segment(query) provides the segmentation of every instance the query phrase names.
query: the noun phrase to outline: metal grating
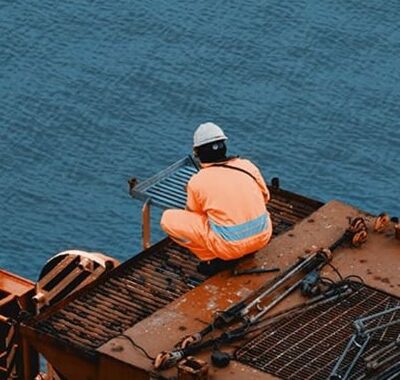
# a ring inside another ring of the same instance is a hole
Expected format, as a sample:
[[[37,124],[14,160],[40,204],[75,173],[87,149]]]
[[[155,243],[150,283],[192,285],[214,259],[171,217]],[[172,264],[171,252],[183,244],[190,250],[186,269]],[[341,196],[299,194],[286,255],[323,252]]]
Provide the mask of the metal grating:
[[[131,188],[130,192],[132,197],[144,200],[145,201],[149,199],[152,204],[162,208],[174,208],[183,209],[185,208],[187,195],[186,194],[185,187],[191,177],[200,170],[191,156],[187,156],[154,176],[142,182]]]
[[[63,345],[75,348],[92,358],[96,355],[95,350],[109,340],[184,294],[204,281],[205,277],[196,272],[198,260],[190,253],[167,238],[124,263],[114,270],[96,281],[87,288],[52,307],[27,324],[38,333],[43,334]],[[274,236],[285,231],[320,207],[321,203],[278,189],[271,189],[272,199],[269,205],[274,225]]]
[[[270,212],[273,225],[273,236],[276,236],[287,231],[300,221],[307,217],[323,205],[321,202],[295,194],[279,188],[269,186],[271,197],[270,201],[267,206],[268,211]]]
[[[159,244],[151,248],[141,257],[135,257],[123,264],[93,286],[73,300],[53,313],[44,313],[33,326],[38,332],[47,334],[63,343],[75,346],[89,355],[94,354],[94,350],[112,338],[187,292],[204,281],[205,277],[196,271],[197,260],[184,249],[170,242]]]
[[[307,380],[328,379],[335,364],[341,355],[353,333],[353,321],[358,318],[389,309],[400,304],[400,299],[378,290],[359,284],[353,283],[354,291],[350,294],[334,300],[291,312],[284,313],[281,317],[274,321],[260,334],[248,342],[236,352],[236,360],[282,379],[298,379]],[[369,377],[364,359],[391,342],[395,342],[400,333],[400,324],[388,327],[375,336],[351,373],[350,379],[365,379]],[[386,365],[395,365],[400,360],[400,355],[394,355],[392,362]],[[345,365],[351,365],[352,356],[350,354]],[[389,318],[400,318],[400,313]],[[380,320],[374,323],[383,323],[386,321]]]

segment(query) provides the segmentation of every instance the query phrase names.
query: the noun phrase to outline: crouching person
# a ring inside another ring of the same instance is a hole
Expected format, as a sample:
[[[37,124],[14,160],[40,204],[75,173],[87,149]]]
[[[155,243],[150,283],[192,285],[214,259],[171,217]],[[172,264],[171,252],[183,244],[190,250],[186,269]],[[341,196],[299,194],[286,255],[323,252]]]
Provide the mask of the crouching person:
[[[270,240],[272,233],[272,225],[269,212],[265,209],[270,197],[268,189],[260,172],[254,164],[248,160],[237,157],[227,157],[226,137],[222,129],[215,124],[209,122],[200,125],[194,133],[193,151],[201,163],[201,170],[191,178],[187,185],[187,205],[186,210],[166,210],[163,214],[161,220],[161,227],[176,243],[187,248],[200,259],[199,271],[207,274],[211,274],[231,265],[238,259],[246,255],[253,253],[266,245]]]

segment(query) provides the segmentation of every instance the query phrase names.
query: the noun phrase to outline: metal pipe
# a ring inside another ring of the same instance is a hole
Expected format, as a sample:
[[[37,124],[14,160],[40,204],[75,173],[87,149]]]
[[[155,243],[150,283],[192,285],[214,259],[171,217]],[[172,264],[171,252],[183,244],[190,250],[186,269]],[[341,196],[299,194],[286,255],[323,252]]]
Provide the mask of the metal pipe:
[[[158,185],[153,187],[149,193],[158,195],[157,194],[162,197],[164,197],[174,202],[178,201],[180,203],[185,205],[187,197],[185,193],[181,192],[178,191],[164,185]]]
[[[236,269],[233,271],[233,275],[235,276],[248,274],[263,273],[278,272],[281,270],[278,268],[267,268],[261,267],[259,268],[252,268],[240,270]]]
[[[375,319],[388,314],[393,313],[400,311],[400,306],[398,306],[387,310],[361,318],[357,319],[354,324],[358,332],[359,326],[364,327],[366,322],[371,321],[369,320]],[[384,325],[380,325],[375,328],[371,329],[366,329],[365,332],[370,332],[375,331],[380,328],[387,327],[385,326],[390,326],[391,324],[386,324]],[[393,324],[400,323],[400,319],[396,320]]]
[[[189,181],[192,176],[190,173],[189,175],[184,173],[178,172],[176,172],[175,175],[176,177],[180,178],[180,179],[185,181],[185,184]]]
[[[146,249],[150,248],[151,244],[151,225],[150,227],[151,221],[150,199],[146,200],[143,206],[142,211],[142,240],[143,248]]]
[[[364,351],[369,341],[370,336],[366,336],[364,341],[361,344],[356,341],[357,336],[353,335],[339,359],[336,363],[334,367],[329,376],[328,380],[347,380],[351,372],[361,355]],[[356,355],[353,360],[348,367],[344,375],[339,374],[340,367],[347,355],[353,345],[357,347],[358,351]]]
[[[283,293],[274,299],[273,301],[263,308],[261,310],[258,314],[255,315],[250,317],[249,319],[251,323],[255,322],[258,320],[276,305],[287,296],[294,290],[302,283],[303,279],[300,279]]]
[[[372,361],[376,358],[382,355],[388,353],[386,352],[390,350],[393,348],[400,346],[400,333],[397,338],[394,342],[392,342],[386,346],[385,346],[381,348],[364,358],[365,361],[368,362]]]
[[[192,175],[196,173],[198,173],[196,172],[198,171],[193,168],[186,166],[187,167],[183,167],[178,171],[181,173]]]
[[[245,307],[240,313],[242,316],[246,315],[253,306],[258,303],[260,299],[265,297],[270,294],[285,282],[289,278],[293,276],[299,272],[303,269],[315,258],[317,254],[314,254],[299,263],[287,273],[283,273],[281,278],[270,287],[264,291]]]
[[[176,191],[182,192],[185,193],[185,186],[182,182],[175,180],[171,178],[166,178],[162,183],[170,188],[175,190]]]

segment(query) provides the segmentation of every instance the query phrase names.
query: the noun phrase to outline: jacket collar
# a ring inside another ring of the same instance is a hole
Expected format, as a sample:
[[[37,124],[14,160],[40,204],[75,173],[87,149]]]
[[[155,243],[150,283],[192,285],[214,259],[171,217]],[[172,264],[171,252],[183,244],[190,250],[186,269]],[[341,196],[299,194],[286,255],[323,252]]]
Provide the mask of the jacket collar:
[[[200,165],[202,169],[204,168],[208,168],[208,167],[220,164],[225,164],[238,158],[240,157],[238,156],[229,156],[231,157],[227,157],[225,160],[217,161],[218,162],[202,163],[200,161]]]

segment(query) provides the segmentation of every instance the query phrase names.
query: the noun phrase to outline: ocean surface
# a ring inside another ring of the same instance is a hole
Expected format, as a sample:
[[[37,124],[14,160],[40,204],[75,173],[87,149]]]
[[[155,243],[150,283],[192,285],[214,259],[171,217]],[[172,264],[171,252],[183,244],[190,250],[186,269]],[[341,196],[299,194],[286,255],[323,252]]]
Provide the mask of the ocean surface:
[[[400,214],[400,2],[396,0],[309,0],[265,0],[261,1],[225,0],[180,1],[94,0],[0,0],[0,259],[0,266],[34,280],[47,259],[58,252],[73,248],[103,252],[124,261],[141,250],[141,202],[129,198],[127,181],[130,177],[147,178],[190,152],[193,132],[199,123],[212,120],[222,126],[229,138],[229,153],[251,158],[268,178],[280,176],[282,187],[324,201],[338,199],[374,213],[385,211],[395,216]],[[163,238],[158,226],[159,212],[153,214],[153,242]]]

